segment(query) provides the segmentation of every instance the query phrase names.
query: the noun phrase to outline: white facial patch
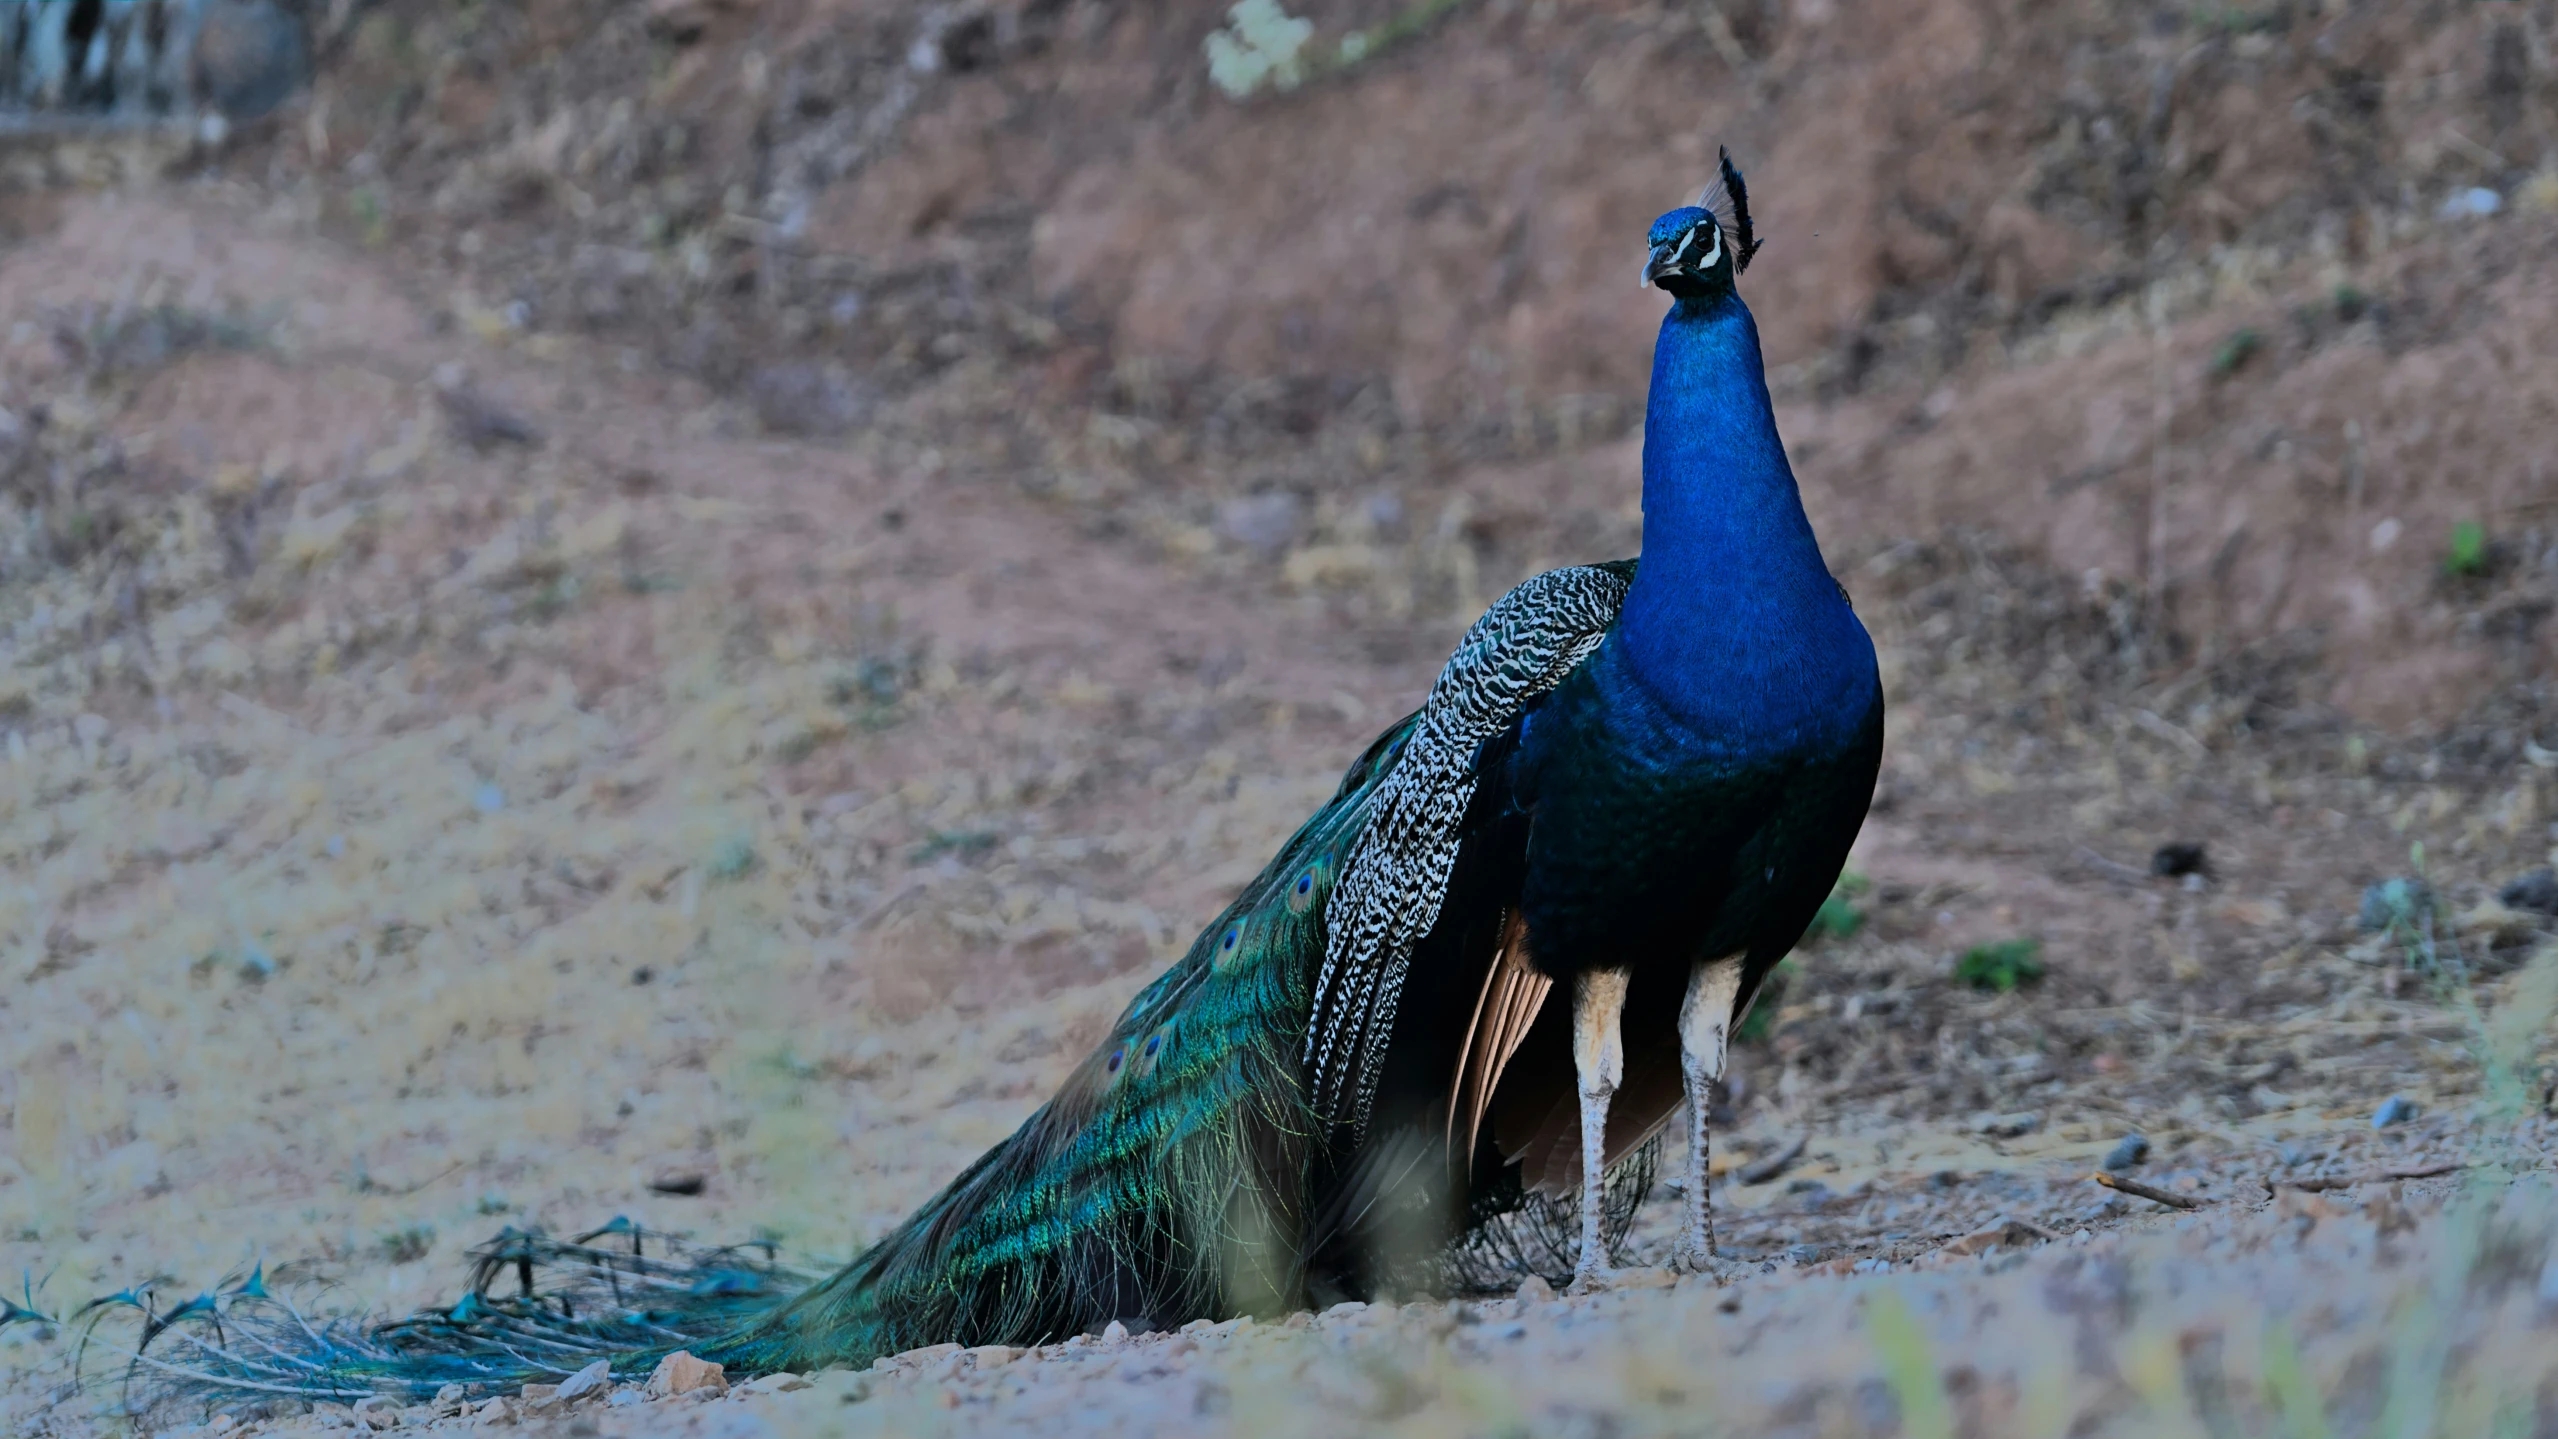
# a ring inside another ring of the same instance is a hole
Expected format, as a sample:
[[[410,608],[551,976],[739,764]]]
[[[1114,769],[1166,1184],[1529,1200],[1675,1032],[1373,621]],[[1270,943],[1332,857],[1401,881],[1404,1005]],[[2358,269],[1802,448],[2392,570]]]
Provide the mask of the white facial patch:
[[[1691,244],[1698,235],[1703,237],[1707,246],[1703,254],[1691,264],[1697,269],[1710,269],[1720,258],[1722,251],[1719,225],[1709,222],[1700,224],[1692,233]]]

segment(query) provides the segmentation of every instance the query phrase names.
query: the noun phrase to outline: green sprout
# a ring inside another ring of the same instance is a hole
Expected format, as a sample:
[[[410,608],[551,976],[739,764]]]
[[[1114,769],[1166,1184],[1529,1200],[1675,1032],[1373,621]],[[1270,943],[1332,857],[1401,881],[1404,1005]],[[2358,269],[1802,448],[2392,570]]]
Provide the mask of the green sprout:
[[[2471,577],[2483,575],[2488,567],[2487,542],[2483,526],[2475,520],[2463,520],[2453,526],[2448,550],[2443,563],[2444,573],[2457,577]]]
[[[2263,336],[2254,328],[2242,328],[2228,337],[2216,352],[2211,363],[2211,374],[2215,379],[2226,378],[2245,366],[2264,345]]]
[[[1812,919],[1806,936],[1826,940],[1843,940],[1851,938],[1860,931],[1866,918],[1865,911],[1854,901],[1871,889],[1871,881],[1860,873],[1848,871],[1843,873]]]
[[[756,865],[757,857],[752,841],[742,836],[732,836],[719,844],[714,850],[707,867],[708,877],[715,881],[732,881],[743,877]]]
[[[1781,962],[1769,975],[1747,1014],[1732,1035],[1734,1042],[1754,1044],[1765,1040],[1773,1031],[1776,1015],[1791,984],[1801,973],[1801,968],[1791,957]]]
[[[1954,978],[1978,990],[2008,993],[2040,979],[2047,969],[2039,956],[2041,941],[2033,938],[2019,938],[1974,947],[1966,951],[1955,964]]]

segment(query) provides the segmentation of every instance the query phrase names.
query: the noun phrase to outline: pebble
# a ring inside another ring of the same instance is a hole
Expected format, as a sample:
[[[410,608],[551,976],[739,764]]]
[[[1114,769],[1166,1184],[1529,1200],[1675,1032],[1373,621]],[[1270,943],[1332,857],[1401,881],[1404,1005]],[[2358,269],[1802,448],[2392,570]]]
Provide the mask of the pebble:
[[[2142,1135],[2135,1133],[2125,1136],[2109,1150],[2101,1163],[2101,1167],[2109,1171],[2118,1171],[2137,1167],[2145,1161],[2151,1150],[2150,1142]]]
[[[2502,207],[2502,196],[2498,191],[2485,187],[2469,187],[2454,192],[2442,202],[2440,213],[2443,218],[2453,220],[2496,215]]]
[[[785,1371],[760,1376],[738,1387],[749,1393],[787,1393],[811,1387],[811,1381],[798,1374]],[[978,1361],[979,1368],[993,1367],[981,1356]],[[984,1350],[971,1350],[972,1354],[984,1354]],[[992,1349],[1001,1350],[1004,1346],[988,1346]]]
[[[1288,548],[1297,535],[1300,521],[1300,505],[1294,495],[1279,492],[1228,500],[1221,508],[1219,528],[1227,537],[1253,550],[1272,555]]]
[[[645,1391],[649,1398],[665,1398],[698,1391],[725,1392],[728,1387],[723,1366],[701,1360],[687,1351],[678,1350],[662,1358],[646,1383]],[[940,1346],[955,1352],[957,1345]]]
[[[1106,1325],[1101,1334],[1101,1342],[1107,1345],[1118,1345],[1127,1343],[1131,1335],[1124,1323],[1114,1318]]]
[[[2209,869],[2206,845],[2196,841],[2177,841],[2161,845],[2153,854],[2150,866],[2152,875],[2173,878],[2207,874]]]
[[[560,1404],[572,1403],[596,1391],[610,1387],[610,1361],[598,1359],[557,1386],[554,1397]]]
[[[2034,1132],[2040,1128],[2041,1116],[2033,1112],[2016,1112],[2004,1114],[1983,1113],[1974,1117],[1970,1126],[1974,1132],[1992,1138],[2013,1138]]]
[[[2533,911],[2546,915],[2558,916],[2558,869],[2544,866],[2521,875],[2503,887],[2498,896],[2500,903],[2512,909]]]
[[[1542,1276],[1531,1275],[1521,1281],[1516,1292],[1516,1298],[1520,1304],[1541,1303],[1551,1302],[1555,1297],[1555,1292],[1550,1284]]]
[[[2394,877],[2367,886],[2362,894],[2358,914],[2359,927],[2368,931],[2385,931],[2394,923],[2413,923],[2433,907],[2433,894],[2421,879]]]
[[[2371,1124],[2374,1129],[2382,1129],[2411,1120],[2420,1113],[2419,1106],[2404,1096],[2393,1094],[2381,1103],[2372,1116]]]

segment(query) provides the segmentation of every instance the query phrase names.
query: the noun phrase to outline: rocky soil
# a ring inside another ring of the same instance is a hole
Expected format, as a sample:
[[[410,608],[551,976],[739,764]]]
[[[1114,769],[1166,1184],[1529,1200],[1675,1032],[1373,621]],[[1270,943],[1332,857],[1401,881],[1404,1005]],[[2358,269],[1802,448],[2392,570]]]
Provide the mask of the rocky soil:
[[[1239,101],[1207,72],[1211,6],[864,7],[814,0],[428,5],[331,6],[312,94],[208,149],[196,135],[20,144],[0,168],[0,1250],[48,1313],[151,1278],[179,1298],[260,1260],[323,1308],[378,1313],[451,1298],[466,1248],[504,1223],[582,1230],[617,1213],[712,1240],[771,1234],[816,1263],[850,1255],[1018,1121],[1430,676],[1467,618],[1525,573],[1636,547],[1635,434],[1653,307],[1629,282],[1637,232],[1731,142],[1771,239],[1748,278],[1809,507],[1882,650],[1893,709],[1884,784],[1845,890],[1738,1060],[1716,1191],[1744,1276],[1567,1299],[1479,1297],[892,1365],[699,1397],[350,1414],[159,1415],[232,1428],[499,1423],[566,1434],[1396,1429],[1417,1433],[2527,1433],[2552,1426],[2547,1130],[2558,765],[2558,518],[2536,440],[2558,405],[2546,263],[2558,243],[2546,6],[1749,6],[1315,5],[1315,44],[1373,33],[1374,53]],[[29,1323],[0,1330],[14,1433],[110,1432],[114,1386],[71,1392],[72,1338]],[[1667,1194],[1642,1219],[1629,1261],[1660,1259]]]

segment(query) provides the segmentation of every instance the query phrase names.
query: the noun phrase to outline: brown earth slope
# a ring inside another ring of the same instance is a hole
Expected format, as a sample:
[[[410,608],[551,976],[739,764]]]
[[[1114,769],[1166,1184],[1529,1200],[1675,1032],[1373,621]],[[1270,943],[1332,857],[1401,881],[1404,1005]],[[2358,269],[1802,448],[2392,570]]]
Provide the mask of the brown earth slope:
[[[2552,847],[2550,635],[2558,540],[2535,438],[2550,404],[2547,15],[2516,4],[2195,12],[2137,7],[1465,6],[1349,71],[1238,105],[1206,79],[1207,7],[908,8],[817,3],[350,5],[310,103],[214,152],[88,145],[13,152],[0,262],[0,1014],[0,1249],[61,1303],[165,1273],[176,1293],[264,1255],[369,1311],[449,1297],[467,1244],[504,1222],[579,1228],[620,1212],[716,1238],[768,1227],[815,1255],[848,1253],[1021,1119],[1113,1013],[1423,687],[1466,619],[1533,568],[1636,548],[1634,426],[1654,305],[1630,284],[1635,236],[1728,138],[1750,169],[1771,246],[1750,275],[1807,501],[1883,650],[1894,718],[1854,933],[1817,942],[1740,1064],[1733,1165],[1811,1138],[1793,1170],[1726,1190],[1737,1245],[1808,1272],[2125,1224],[2083,1170],[2131,1129],[2152,1139],[2151,1182],[2233,1211],[2276,1176],[2350,1175],[2476,1153],[2547,1090],[2528,959],[2548,922],[2491,897]],[[2363,884],[2421,865],[2478,983],[2447,990],[2355,919]],[[2094,1308],[2082,1405],[2131,1424],[2157,1370],[2127,1309]],[[86,1433],[95,1398],[53,1407],[70,1349],[15,1327],[12,1423]],[[2049,974],[2011,994],[1955,981],[1967,948],[2032,937]],[[1870,1367],[1783,1423],[1885,1428]],[[2356,1320],[2313,1334],[2312,1372],[2347,1376],[2378,1339]],[[1442,1413],[1366,1369],[1365,1418]],[[2153,848],[2206,842],[2207,876],[2154,879]],[[906,1397],[1013,1403],[954,1372]],[[1312,8],[1322,44],[1389,10]],[[2501,1080],[2464,994],[2509,1030]],[[2446,218],[2444,198],[2494,186],[2499,214]],[[2375,1304],[2332,1255],[2297,1271]],[[2418,1126],[2369,1127],[2391,1093],[2422,1106]]]

